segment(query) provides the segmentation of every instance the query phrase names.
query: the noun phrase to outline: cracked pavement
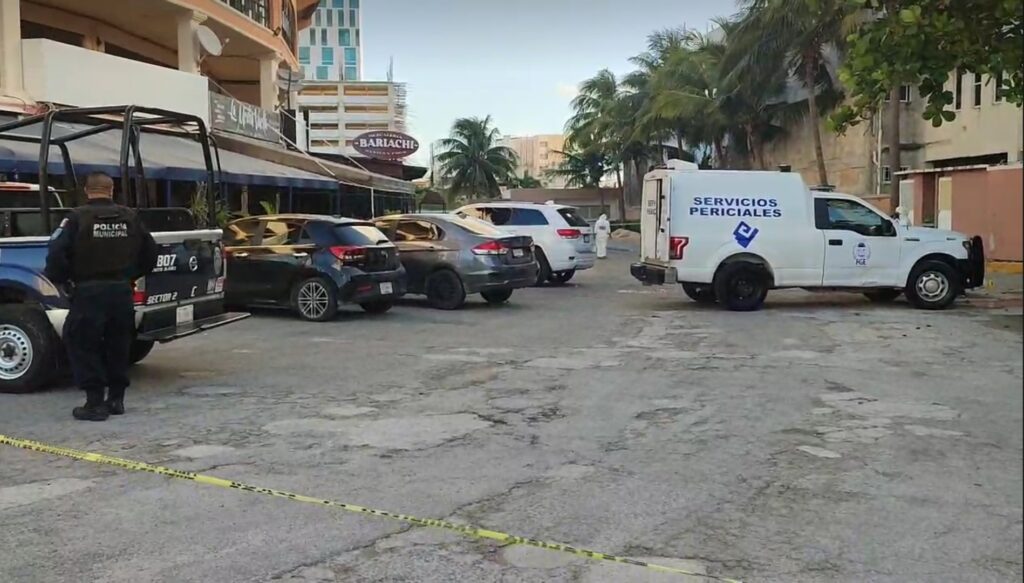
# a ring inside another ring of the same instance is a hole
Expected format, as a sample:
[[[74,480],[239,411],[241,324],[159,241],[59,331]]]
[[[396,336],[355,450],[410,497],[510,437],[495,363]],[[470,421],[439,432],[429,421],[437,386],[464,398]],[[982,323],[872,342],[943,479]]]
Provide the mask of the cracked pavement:
[[[0,433],[426,518],[439,518],[749,581],[1019,581],[1022,570],[1022,351],[1020,305],[983,310],[975,301],[941,314],[869,303],[855,295],[776,292],[761,313],[737,314],[695,305],[675,287],[644,288],[628,277],[628,256],[619,252],[566,287],[516,291],[508,306],[493,308],[476,299],[462,312],[433,311],[411,298],[381,318],[346,310],[335,323],[306,324],[272,311],[225,329],[159,347],[135,372],[126,416],[103,423],[75,423],[69,414],[81,395],[65,387],[30,395],[0,395]],[[522,582],[700,581],[521,546],[504,547],[450,532],[60,458],[0,446],[0,581],[61,581]]]

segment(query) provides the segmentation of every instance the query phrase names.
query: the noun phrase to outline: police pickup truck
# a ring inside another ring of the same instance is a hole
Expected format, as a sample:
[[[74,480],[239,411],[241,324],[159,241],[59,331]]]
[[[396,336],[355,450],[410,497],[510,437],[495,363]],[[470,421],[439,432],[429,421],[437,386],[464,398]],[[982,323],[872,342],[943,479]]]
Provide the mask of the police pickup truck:
[[[42,231],[39,205],[39,185],[0,182],[0,392],[24,392],[39,388],[51,380],[64,362],[64,352],[60,340],[69,305],[67,291],[49,282],[43,273],[50,236]],[[157,342],[166,342],[243,319],[249,314],[225,312],[223,305],[225,266],[220,230],[196,230],[189,210],[173,209],[139,209],[139,216],[151,231],[159,247],[157,267],[152,274],[134,282],[137,333],[132,349],[132,363],[142,360]],[[50,211],[56,223],[71,210],[63,205],[60,194],[51,190]]]
[[[680,283],[686,295],[701,303],[718,303],[731,310],[744,311],[761,308],[769,289],[794,288],[859,292],[876,302],[893,301],[902,294],[918,309],[945,309],[967,289],[982,285],[985,269],[982,239],[947,230],[907,226],[891,218],[854,196],[808,189],[798,173],[700,170],[693,164],[672,159],[666,168],[653,169],[644,179],[641,224],[641,261],[631,266],[631,274],[645,284]]]

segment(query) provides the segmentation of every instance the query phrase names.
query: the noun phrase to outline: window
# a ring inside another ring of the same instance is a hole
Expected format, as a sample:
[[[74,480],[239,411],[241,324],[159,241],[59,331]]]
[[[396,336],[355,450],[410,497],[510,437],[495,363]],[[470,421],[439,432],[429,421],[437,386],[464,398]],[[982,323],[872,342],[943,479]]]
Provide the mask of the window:
[[[382,84],[374,85],[355,84],[357,85],[348,85],[344,87],[344,95],[349,96],[388,96],[389,92],[388,86]]]
[[[318,27],[322,25],[321,18],[321,10],[316,10],[314,13],[314,26]]]
[[[982,90],[983,86],[981,73],[974,73],[973,95],[974,99],[973,103],[975,108],[980,108],[982,104]]]
[[[344,49],[345,59],[345,64],[351,66],[356,65],[358,60],[358,52],[356,48],[348,47]]]
[[[503,233],[486,222],[479,219],[460,216],[454,216],[444,219],[449,223],[469,233],[489,237],[502,237]],[[466,209],[472,213],[474,209]]]
[[[900,90],[900,103],[911,103],[912,89],[910,85],[901,85]]]
[[[344,78],[347,80],[358,80],[358,72],[357,67],[353,66],[346,66],[344,70]]]
[[[1002,71],[998,71],[993,79],[994,89],[994,103],[998,103],[1002,102],[1004,98],[1005,82],[1005,78]]]
[[[300,47],[298,57],[300,64],[310,64],[310,47]]]
[[[359,0],[350,0],[349,4],[351,9],[357,9],[360,7],[359,4]]]
[[[333,96],[338,94],[338,90],[337,85],[329,85],[325,86],[312,86],[303,88],[300,93],[302,95],[329,95]],[[338,109],[334,106],[330,106],[330,109],[334,110]]]
[[[338,130],[338,123],[309,123],[309,128],[312,130]],[[335,112],[335,108],[332,107],[331,110]]]
[[[841,199],[816,199],[815,203],[817,228],[825,230],[845,230],[854,232],[864,236],[885,237],[892,237],[896,235],[896,230],[891,220],[861,204],[851,200]]]
[[[351,31],[348,29],[339,29],[338,33],[339,35],[339,45],[343,47],[351,46]]]
[[[360,29],[356,28],[355,33],[355,45],[357,46],[361,46],[361,36]],[[355,26],[354,22],[352,26]]]
[[[248,219],[239,221],[229,224],[225,230],[226,246],[249,246],[259,244],[260,222],[258,219]]]
[[[574,208],[562,208],[557,211],[565,220],[568,225],[572,227],[585,227],[589,226],[588,222],[579,215]]]
[[[384,130],[388,129],[388,123],[372,123],[354,122],[352,123],[345,123],[345,130]]]
[[[893,175],[891,171],[891,167],[887,165],[882,166],[882,184],[891,184],[893,179]],[[901,172],[909,170],[909,166],[900,166],[899,171]]]
[[[314,28],[309,28],[309,44],[314,47],[317,43],[317,30]]]
[[[283,221],[273,220],[264,222],[263,236],[260,246],[276,246],[293,245],[298,244],[303,225],[296,223],[288,223]]]
[[[962,100],[963,82],[965,74],[961,68],[956,71],[954,91],[954,109],[959,111],[962,107]]]
[[[317,66],[316,69],[316,80],[327,80],[329,77],[329,68],[325,66]]]
[[[442,239],[442,234],[435,224],[425,221],[400,221],[395,230],[395,241],[434,241]]]
[[[334,49],[331,47],[323,47],[321,50],[321,61],[323,65],[334,65]]]
[[[334,11],[332,10],[325,10],[326,24],[327,27],[333,27],[333,21]]]
[[[327,36],[329,31],[325,28],[320,31],[321,40],[320,44],[323,45],[328,45],[328,40]]]
[[[332,6],[335,8],[344,8],[344,0],[332,0]]]
[[[346,11],[342,10],[337,10],[337,16],[338,26],[341,27],[345,26],[344,16]]]
[[[357,12],[356,10],[349,10],[349,27],[358,27],[358,23]]]
[[[343,109],[347,113],[388,113],[388,105],[350,105],[346,104]]]
[[[534,209],[527,209],[503,207],[488,207],[480,209],[488,221],[497,226],[537,226],[549,224],[541,211]]]
[[[350,224],[336,225],[333,230],[336,243],[340,245],[357,246],[367,246],[380,244],[388,241],[387,237],[378,228],[371,224]]]

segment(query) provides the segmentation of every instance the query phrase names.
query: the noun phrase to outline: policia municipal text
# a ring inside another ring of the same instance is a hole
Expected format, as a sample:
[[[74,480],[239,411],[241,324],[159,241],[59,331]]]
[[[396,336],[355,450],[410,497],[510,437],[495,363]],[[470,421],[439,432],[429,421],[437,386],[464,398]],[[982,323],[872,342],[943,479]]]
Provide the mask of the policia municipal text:
[[[124,414],[124,396],[129,383],[127,371],[135,326],[131,281],[150,273],[155,268],[158,247],[133,210],[113,203],[113,179],[104,173],[92,173],[87,176],[84,189],[88,200],[86,204],[73,210],[62,222],[51,238],[45,271],[48,278],[57,285],[63,285],[70,295],[72,304],[63,329],[63,336],[76,384],[86,392],[86,404],[73,410],[74,417],[81,420],[104,421],[111,414]]]

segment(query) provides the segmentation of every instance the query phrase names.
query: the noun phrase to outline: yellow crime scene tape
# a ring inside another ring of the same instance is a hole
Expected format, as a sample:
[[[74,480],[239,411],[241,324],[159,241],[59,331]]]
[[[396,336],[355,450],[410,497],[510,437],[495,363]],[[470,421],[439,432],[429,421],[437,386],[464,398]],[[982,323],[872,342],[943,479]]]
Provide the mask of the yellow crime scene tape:
[[[728,583],[742,583],[737,580],[720,576],[704,574],[576,547],[562,543],[542,541],[491,530],[434,519],[427,519],[370,508],[352,504],[322,499],[269,488],[255,486],[222,478],[173,469],[105,455],[49,445],[34,441],[15,438],[0,434],[0,443],[24,449],[137,471],[147,472],[218,487],[283,498],[295,501],[342,509],[351,512],[387,518],[421,526],[450,530],[472,537],[497,541],[506,544],[530,546],[570,554],[595,560],[638,566],[660,572],[696,577]]]

